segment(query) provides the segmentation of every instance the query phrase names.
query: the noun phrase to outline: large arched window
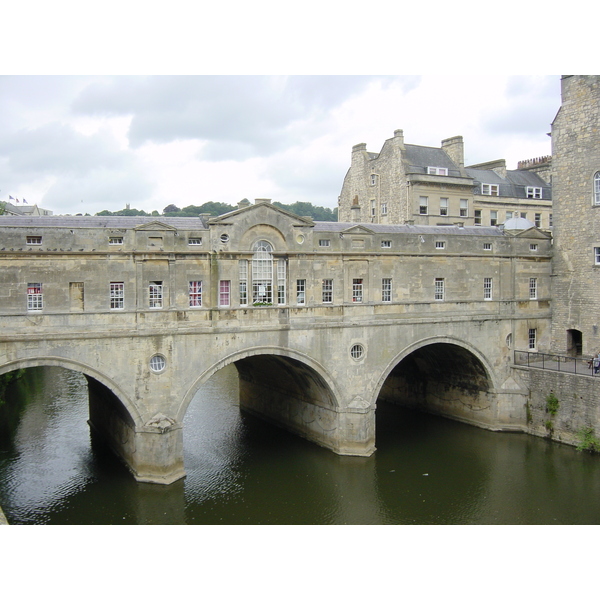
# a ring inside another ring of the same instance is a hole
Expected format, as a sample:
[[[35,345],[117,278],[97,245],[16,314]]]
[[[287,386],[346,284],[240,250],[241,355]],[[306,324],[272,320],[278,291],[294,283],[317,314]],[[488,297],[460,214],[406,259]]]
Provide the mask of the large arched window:
[[[599,171],[595,173],[594,178],[594,204],[596,205],[600,205],[600,171]]]
[[[255,244],[253,249],[254,253],[252,260],[252,299],[254,304],[258,303],[273,304],[273,260],[272,253],[273,249],[270,243],[262,240]]]

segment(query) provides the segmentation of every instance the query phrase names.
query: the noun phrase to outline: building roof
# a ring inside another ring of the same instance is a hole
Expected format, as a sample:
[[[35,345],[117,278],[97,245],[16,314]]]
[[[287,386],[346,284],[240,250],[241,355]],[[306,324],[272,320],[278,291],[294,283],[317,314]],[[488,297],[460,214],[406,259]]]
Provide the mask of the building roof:
[[[455,225],[442,226],[438,225],[411,225],[407,224],[395,225],[363,223],[334,222],[314,221],[314,233],[342,233],[360,225],[364,229],[369,230],[376,234],[392,234],[396,233],[419,234],[451,235],[492,236],[503,236],[502,232],[498,227],[492,226],[488,227],[484,226],[471,226],[463,227]]]
[[[405,159],[410,166],[407,172],[420,173],[426,173],[427,167],[431,166],[447,168],[449,175],[460,176],[460,171],[457,165],[452,161],[448,155],[443,149],[439,148],[422,146],[407,144],[405,147]]]
[[[33,217],[25,216],[15,218],[2,215],[0,219],[0,227],[16,227],[83,228],[113,228],[132,229],[141,225],[159,222],[178,229],[207,229],[205,217],[176,217],[112,216],[37,216]]]
[[[499,193],[500,197],[522,198],[527,200],[526,187],[537,187],[542,189],[542,200],[551,200],[551,186],[546,182],[537,174],[530,171],[518,170],[506,171],[506,178],[502,177],[492,170],[484,169],[478,169],[467,167],[465,170],[469,176],[473,178],[474,182],[474,193],[481,195],[481,184],[487,184],[498,185]]]

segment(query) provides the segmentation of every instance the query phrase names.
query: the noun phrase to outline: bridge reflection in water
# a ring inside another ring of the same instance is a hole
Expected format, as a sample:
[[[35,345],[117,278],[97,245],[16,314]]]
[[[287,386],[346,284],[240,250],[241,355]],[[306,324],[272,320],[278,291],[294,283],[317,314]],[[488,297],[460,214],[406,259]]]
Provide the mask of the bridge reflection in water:
[[[240,411],[237,399],[238,378],[234,366],[229,366],[216,373],[196,395],[186,415],[184,445],[187,477],[169,486],[136,483],[124,466],[89,435],[86,378],[71,371],[49,367],[30,369],[25,378],[14,385],[9,399],[13,407],[21,397],[22,405],[12,436],[3,439],[0,457],[0,502],[11,523],[152,524],[468,524],[500,523],[531,524],[600,524],[600,507],[596,501],[600,490],[600,457],[576,453],[575,449],[519,433],[494,433],[453,421],[414,412],[381,401],[377,408],[377,452],[368,458],[340,456]]]

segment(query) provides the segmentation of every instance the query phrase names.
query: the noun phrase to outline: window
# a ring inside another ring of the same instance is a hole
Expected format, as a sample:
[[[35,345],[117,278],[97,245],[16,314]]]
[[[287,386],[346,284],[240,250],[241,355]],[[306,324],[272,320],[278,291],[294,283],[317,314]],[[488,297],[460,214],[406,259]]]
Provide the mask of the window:
[[[535,213],[534,218],[534,223],[536,227],[541,228],[541,223],[542,217],[541,213]]]
[[[468,217],[468,200],[466,199],[460,199],[460,203],[459,214],[462,217]]]
[[[427,215],[428,213],[428,197],[422,196],[420,197],[419,214],[423,215]]]
[[[364,347],[360,344],[354,344],[351,348],[350,353],[351,357],[355,360],[359,360],[363,357],[364,353]]]
[[[483,283],[483,294],[484,300],[491,300],[492,298],[492,278],[484,278]]]
[[[330,247],[330,240],[328,239],[319,239],[319,247]]]
[[[42,283],[28,283],[27,288],[27,311],[41,311],[43,308],[43,302]]]
[[[529,349],[536,349],[536,344],[537,330],[534,328],[530,328],[528,332],[528,345]]]
[[[273,304],[273,265],[272,248],[271,244],[263,240],[258,242],[254,246],[254,254],[252,260],[252,300],[254,304]]]
[[[551,212],[548,216],[549,220],[549,227],[553,227],[553,216]]]
[[[434,299],[438,301],[443,301],[445,296],[445,282],[444,278],[435,278],[435,284]]]
[[[333,279],[323,279],[322,284],[322,303],[332,303],[333,299]]]
[[[248,302],[248,260],[243,259],[239,261],[239,298],[240,306],[247,306]]]
[[[189,307],[202,307],[202,281],[189,281]]]
[[[110,282],[110,310],[124,309],[124,282]]]
[[[492,226],[496,226],[498,223],[498,211],[496,210],[491,210],[490,213],[490,225]]]
[[[528,186],[526,189],[526,197],[529,198],[534,198],[541,199],[542,197],[542,188],[540,187],[536,187]]]
[[[154,309],[163,307],[163,281],[152,281],[149,285],[149,308]]]
[[[26,236],[26,243],[29,245],[41,245],[42,243],[42,236]]]
[[[526,219],[527,219],[527,213],[525,212],[521,212],[520,215],[521,218]],[[515,213],[515,217],[519,216],[518,215],[518,213]]]
[[[277,301],[279,305],[284,305],[286,302],[286,260],[282,258],[278,260],[277,267],[277,289],[278,299]]]
[[[306,299],[306,279],[300,279],[296,281],[296,301],[298,305],[305,305]]]
[[[382,202],[381,205],[381,214],[382,216],[386,216],[387,214],[387,202]]]
[[[227,234],[221,234],[220,237],[220,241],[223,243],[227,243],[229,240],[229,235]]]
[[[375,217],[376,213],[376,202],[375,200],[371,200],[371,216],[374,217]]]
[[[440,215],[443,216],[447,216],[448,214],[448,198],[440,198]]]
[[[484,242],[483,245],[483,250],[490,251],[492,250],[492,244],[487,242]]]
[[[498,184],[482,184],[481,192],[483,196],[484,195],[497,196],[499,195],[499,188]]]
[[[352,290],[352,302],[357,303],[362,303],[363,299],[363,279],[353,279]]]
[[[600,247],[595,247],[594,250],[594,257],[595,263],[596,265],[600,265]]]
[[[109,237],[109,245],[122,245],[123,243],[123,237]]]
[[[155,373],[159,373],[163,371],[166,367],[166,361],[165,357],[159,354],[155,354],[157,355],[152,356],[150,360],[149,364],[151,371]]]
[[[427,166],[427,174],[432,174],[436,175],[447,176],[448,174],[448,169],[446,168],[429,166],[428,168]]]
[[[474,210],[474,224],[477,225],[481,225],[482,219],[482,211],[480,210]]]
[[[226,308],[230,306],[230,280],[219,280],[219,307]]]
[[[202,238],[200,237],[192,237],[188,238],[188,245],[193,245],[198,246],[202,245]]]
[[[371,174],[370,177],[370,184],[371,186],[375,186],[377,183],[377,175],[375,174]]]
[[[600,205],[600,171],[595,173],[594,178],[594,204],[596,205]]]
[[[506,220],[513,218],[513,211],[506,211]]]
[[[435,244],[435,248],[438,249],[445,249],[446,245],[446,242],[444,241],[436,241]]]
[[[529,298],[533,300],[538,298],[537,297],[537,278],[530,278],[529,283]]]
[[[381,248],[390,248],[392,247],[392,243],[391,240],[384,240],[382,241],[381,242]]]
[[[392,278],[382,278],[382,302],[391,302],[392,298]]]
[[[530,245],[530,251],[537,251],[538,249],[538,244],[532,243]]]

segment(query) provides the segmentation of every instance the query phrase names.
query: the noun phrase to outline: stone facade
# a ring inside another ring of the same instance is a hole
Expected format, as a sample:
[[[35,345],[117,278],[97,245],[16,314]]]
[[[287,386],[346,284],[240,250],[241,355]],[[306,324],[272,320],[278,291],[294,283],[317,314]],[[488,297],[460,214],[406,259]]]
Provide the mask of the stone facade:
[[[368,456],[375,450],[375,409],[382,390],[384,400],[394,388],[406,390],[413,403],[420,396],[427,410],[491,429],[523,430],[527,390],[512,377],[512,349],[529,350],[533,331],[535,348],[550,344],[551,236],[535,228],[516,230],[488,227],[395,225],[315,222],[274,207],[267,199],[215,218],[73,217],[0,217],[0,296],[0,373],[38,365],[60,366],[84,373],[90,383],[90,423],[126,461],[138,480],[167,483],[183,476],[183,417],[198,388],[223,366],[234,363],[240,376],[240,405],[340,454]]]
[[[411,222],[422,225],[449,225],[460,222],[466,225],[498,225],[515,216],[526,218],[540,228],[549,229],[552,225],[551,185],[547,176],[550,162],[548,158],[521,162],[518,171],[507,170],[505,161],[501,160],[465,167],[463,138],[459,136],[443,140],[440,148],[404,144],[403,130],[396,130],[393,137],[385,142],[380,153],[368,152],[364,143],[353,147],[350,168],[345,177],[339,199],[339,217],[341,221],[392,224]]]
[[[600,76],[564,76],[561,81],[562,104],[552,125],[552,164],[554,197],[555,247],[553,289],[553,324],[552,347],[554,351],[590,355],[600,350],[600,102]]]

